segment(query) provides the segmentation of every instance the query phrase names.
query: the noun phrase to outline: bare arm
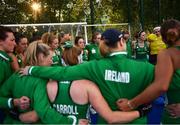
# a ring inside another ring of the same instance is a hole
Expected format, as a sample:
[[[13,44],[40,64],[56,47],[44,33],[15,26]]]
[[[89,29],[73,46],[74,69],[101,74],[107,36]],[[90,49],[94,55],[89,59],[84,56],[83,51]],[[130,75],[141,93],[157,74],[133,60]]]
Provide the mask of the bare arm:
[[[93,83],[91,82],[89,85],[88,90],[88,94],[89,100],[92,105],[99,114],[109,123],[126,123],[134,120],[139,117],[139,112],[137,111],[126,112],[116,111],[112,111],[107,103],[103,97],[100,91],[97,86]]]
[[[81,105],[86,104],[89,102],[90,102],[97,112],[109,123],[126,123],[134,120],[140,116],[139,112],[137,111],[126,112],[116,111],[112,111],[107,103],[103,97],[100,91],[97,86],[93,82],[86,80],[77,80],[72,82],[70,89],[70,95],[74,103],[81,104]]]
[[[130,101],[131,104],[134,108],[137,107],[142,104],[147,103],[153,100],[168,90],[169,86],[173,73],[173,66],[171,58],[167,52],[166,50],[159,53],[157,60],[157,64],[155,68],[155,79],[153,83],[148,87],[140,94],[131,100]]]
[[[20,114],[19,119],[22,121],[20,122],[27,123],[36,123],[37,122],[39,118],[36,112],[33,110],[34,111],[30,111],[25,113]]]

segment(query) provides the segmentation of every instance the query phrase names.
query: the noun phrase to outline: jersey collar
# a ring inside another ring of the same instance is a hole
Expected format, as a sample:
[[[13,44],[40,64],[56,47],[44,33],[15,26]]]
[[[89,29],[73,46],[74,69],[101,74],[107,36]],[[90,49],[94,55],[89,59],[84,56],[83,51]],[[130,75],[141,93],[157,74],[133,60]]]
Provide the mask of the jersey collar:
[[[127,52],[123,51],[119,52],[114,52],[109,54],[110,58],[111,56],[120,55],[127,55]]]
[[[3,51],[0,50],[0,58],[4,58],[3,59],[10,62],[11,61],[12,61],[10,57],[9,58],[8,54]]]

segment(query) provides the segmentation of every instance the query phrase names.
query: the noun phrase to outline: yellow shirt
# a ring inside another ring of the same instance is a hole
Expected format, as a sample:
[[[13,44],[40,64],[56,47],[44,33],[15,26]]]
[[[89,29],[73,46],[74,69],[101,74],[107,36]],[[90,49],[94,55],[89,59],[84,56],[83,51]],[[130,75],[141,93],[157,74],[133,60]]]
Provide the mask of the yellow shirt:
[[[154,34],[150,34],[148,37],[148,41],[150,42],[150,51],[151,49],[150,54],[153,55],[158,54],[159,51],[166,48],[166,44],[162,41],[162,37],[160,36],[158,36]]]

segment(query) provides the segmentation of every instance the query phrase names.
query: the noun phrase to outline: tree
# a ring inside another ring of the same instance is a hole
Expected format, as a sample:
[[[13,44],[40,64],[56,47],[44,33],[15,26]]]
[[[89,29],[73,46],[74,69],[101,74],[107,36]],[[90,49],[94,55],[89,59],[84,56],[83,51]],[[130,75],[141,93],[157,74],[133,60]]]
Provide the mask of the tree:
[[[0,13],[1,17],[0,24],[21,23],[49,23],[54,22],[52,23],[63,22],[78,22],[87,21],[87,23],[91,23],[90,12],[90,0],[37,0],[41,3],[41,10],[37,17],[37,21],[33,17],[33,11],[31,7],[32,0],[0,0]],[[139,12],[140,8],[139,3],[140,0],[93,0],[94,14],[94,23],[114,23],[130,22],[133,30],[139,30],[140,26],[140,19]],[[180,19],[180,14],[179,16],[180,10],[178,9],[180,6],[180,0],[143,0],[144,14],[143,16],[144,20],[145,31],[147,29],[152,29],[152,27],[156,26],[163,22],[163,20],[170,18]],[[103,18],[107,18],[105,22],[103,20]]]

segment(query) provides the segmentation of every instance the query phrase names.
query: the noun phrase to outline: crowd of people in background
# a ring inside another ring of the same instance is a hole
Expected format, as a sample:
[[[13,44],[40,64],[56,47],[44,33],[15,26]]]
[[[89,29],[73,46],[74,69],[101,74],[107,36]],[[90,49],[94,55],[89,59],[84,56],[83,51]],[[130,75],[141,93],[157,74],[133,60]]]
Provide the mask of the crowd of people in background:
[[[14,33],[9,27],[0,26],[0,118],[0,123],[11,124],[25,123],[68,124],[94,124],[117,123],[147,124],[173,123],[180,124],[180,102],[178,96],[180,77],[180,50],[180,22],[176,20],[172,19],[166,21],[160,26],[155,27],[152,32],[147,34],[145,31],[141,30],[135,33],[134,37],[126,30],[122,31],[113,29],[108,29],[102,33],[98,32],[92,33],[92,39],[86,45],[83,36],[78,36],[72,41],[72,34],[68,32],[63,32],[59,34],[52,32],[47,32],[37,39],[28,40],[27,36],[20,33]]]

